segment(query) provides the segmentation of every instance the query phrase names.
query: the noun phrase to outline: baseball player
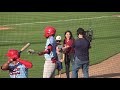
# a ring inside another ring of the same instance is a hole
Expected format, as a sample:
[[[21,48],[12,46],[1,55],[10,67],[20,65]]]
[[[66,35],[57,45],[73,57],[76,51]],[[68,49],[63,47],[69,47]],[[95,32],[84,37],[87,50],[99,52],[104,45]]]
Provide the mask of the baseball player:
[[[56,33],[56,29],[55,28],[51,26],[46,26],[48,27],[45,27],[44,31],[44,35],[47,40],[46,43],[45,50],[43,50],[43,51],[38,53],[39,56],[44,55],[45,59],[44,67],[43,74],[43,78],[54,78],[55,74],[56,64],[57,57],[56,50],[56,39],[55,41],[54,37]]]
[[[8,50],[8,53],[5,55],[8,57],[8,61],[4,63],[1,67],[2,70],[4,71],[9,70],[10,79],[11,78],[28,78],[28,70],[30,67],[31,69],[33,65],[32,64],[32,63],[26,60],[24,60],[20,59],[20,55],[18,50],[12,49]]]
[[[64,59],[64,54],[61,53],[63,53],[62,49],[63,47],[60,42],[61,42],[61,36],[57,36],[56,39],[57,47],[56,45],[56,50],[58,59],[56,65],[57,63],[57,68],[56,68],[58,71],[59,78],[61,78],[61,71],[63,67],[62,66],[62,62]]]

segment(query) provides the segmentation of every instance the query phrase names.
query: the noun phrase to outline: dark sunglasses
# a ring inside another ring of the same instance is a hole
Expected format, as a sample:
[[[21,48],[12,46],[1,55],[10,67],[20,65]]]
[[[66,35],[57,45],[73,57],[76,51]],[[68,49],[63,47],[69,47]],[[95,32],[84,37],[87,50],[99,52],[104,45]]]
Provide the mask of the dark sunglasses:
[[[60,40],[56,40],[56,42],[62,42]]]

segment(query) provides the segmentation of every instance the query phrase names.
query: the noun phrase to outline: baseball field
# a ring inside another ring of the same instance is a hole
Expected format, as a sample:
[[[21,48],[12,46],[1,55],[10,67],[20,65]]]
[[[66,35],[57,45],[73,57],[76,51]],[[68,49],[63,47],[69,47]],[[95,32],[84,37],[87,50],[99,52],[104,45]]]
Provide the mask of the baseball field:
[[[56,36],[59,35],[63,36],[62,37],[62,41],[64,38],[64,32],[67,30],[71,30],[75,39],[76,38],[76,32],[77,28],[81,27],[87,30],[91,27],[92,27],[93,31],[93,36],[92,47],[90,50],[90,64],[91,66],[99,63],[105,60],[110,57],[120,53],[120,12],[0,12],[0,66],[5,62],[7,61],[7,57],[5,57],[5,55],[9,49],[15,49],[20,50],[27,42],[31,43],[31,46],[27,49],[33,49],[37,51],[41,51],[44,50],[46,39],[43,35],[43,31],[44,27],[49,26],[53,26],[57,29]],[[44,57],[42,56],[33,55],[29,55],[26,50],[21,54],[21,58],[27,60],[31,61],[33,64],[33,68],[29,69],[29,78],[42,78],[43,69],[44,61]],[[0,78],[9,78],[9,72],[0,70]],[[63,68],[62,72],[64,73],[65,72],[64,63],[63,61]]]

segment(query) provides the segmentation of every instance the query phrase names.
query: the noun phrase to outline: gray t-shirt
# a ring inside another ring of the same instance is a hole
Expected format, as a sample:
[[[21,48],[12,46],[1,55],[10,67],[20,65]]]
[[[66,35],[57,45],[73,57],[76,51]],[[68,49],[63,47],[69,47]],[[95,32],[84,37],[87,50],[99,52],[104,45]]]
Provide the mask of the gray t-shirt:
[[[61,60],[62,58],[62,47],[64,46],[60,45],[57,45],[56,49],[57,48],[58,48],[57,51],[58,60]],[[58,51],[59,48],[60,51]]]

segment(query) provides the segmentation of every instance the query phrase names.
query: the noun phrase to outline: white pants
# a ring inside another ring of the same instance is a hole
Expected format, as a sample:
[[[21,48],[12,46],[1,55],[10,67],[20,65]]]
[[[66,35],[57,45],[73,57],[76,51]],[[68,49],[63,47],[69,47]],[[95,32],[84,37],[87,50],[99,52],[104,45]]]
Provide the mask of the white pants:
[[[53,64],[51,60],[45,60],[44,68],[43,73],[43,78],[54,78],[55,77],[55,73],[56,65],[54,62]]]

